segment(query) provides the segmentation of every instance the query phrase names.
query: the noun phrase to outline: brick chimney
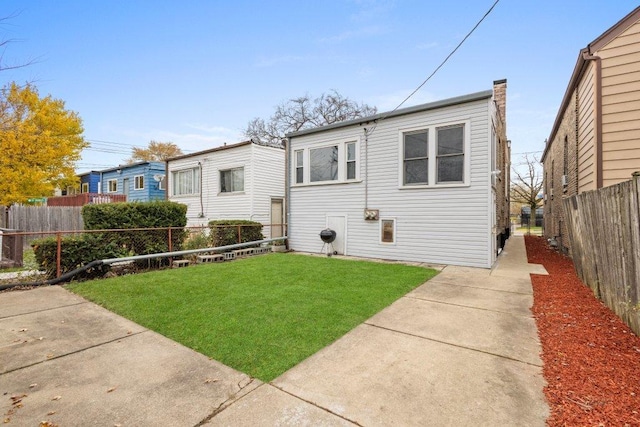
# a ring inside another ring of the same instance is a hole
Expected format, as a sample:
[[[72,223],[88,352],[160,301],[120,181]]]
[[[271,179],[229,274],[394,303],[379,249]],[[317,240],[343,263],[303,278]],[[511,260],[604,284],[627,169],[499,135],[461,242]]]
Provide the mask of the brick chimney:
[[[499,117],[501,118],[503,125],[506,129],[506,96],[507,82],[506,78],[501,80],[497,80],[493,82],[494,103],[495,102]]]

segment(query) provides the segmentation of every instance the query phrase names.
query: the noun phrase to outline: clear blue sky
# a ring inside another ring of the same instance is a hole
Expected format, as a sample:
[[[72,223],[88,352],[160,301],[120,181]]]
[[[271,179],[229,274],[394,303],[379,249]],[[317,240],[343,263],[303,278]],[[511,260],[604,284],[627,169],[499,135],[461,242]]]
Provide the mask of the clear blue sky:
[[[494,0],[446,1],[425,0],[397,1],[354,0],[336,1],[179,1],[3,0],[0,9],[1,16],[16,15],[0,25],[2,39],[16,39],[4,49],[4,65],[36,59],[34,64],[18,70],[0,72],[0,83],[33,81],[41,93],[65,100],[67,108],[77,111],[84,121],[85,136],[94,146],[84,151],[77,171],[106,168],[122,163],[130,154],[131,146],[145,146],[150,140],[173,141],[187,153],[243,140],[241,131],[254,116],[268,118],[278,103],[306,93],[314,97],[333,88],[349,98],[372,105],[382,111],[391,110],[427,77],[490,7]],[[486,20],[432,80],[405,106],[491,89],[493,80],[508,78],[508,137],[512,140],[515,163],[520,153],[542,150],[580,50],[639,4],[631,0],[501,0]]]

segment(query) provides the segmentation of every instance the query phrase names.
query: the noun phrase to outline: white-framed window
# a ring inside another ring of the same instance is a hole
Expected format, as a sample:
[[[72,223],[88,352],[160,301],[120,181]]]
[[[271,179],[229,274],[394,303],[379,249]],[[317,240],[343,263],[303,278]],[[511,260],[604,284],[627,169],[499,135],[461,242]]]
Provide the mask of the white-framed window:
[[[220,171],[220,192],[223,193],[240,192],[244,191],[244,166],[239,168],[229,169]]]
[[[158,183],[158,189],[161,190],[166,190],[166,175],[162,175]]]
[[[134,176],[134,190],[140,190],[144,189],[144,175],[136,175],[138,176]]]
[[[396,244],[396,220],[393,218],[380,218],[380,243],[387,244]]]
[[[199,194],[200,190],[200,168],[198,167],[186,169],[172,172],[172,195],[175,196]]]
[[[81,184],[81,193],[88,193],[89,191],[89,183],[85,183],[87,182]]]
[[[292,180],[296,185],[316,185],[342,183],[349,181],[357,181],[359,177],[359,140],[349,140],[337,141],[327,144],[318,144],[307,148],[294,151],[293,163]]]
[[[350,142],[345,144],[346,148],[346,180],[356,180],[357,165],[356,146],[356,142]]]
[[[310,182],[334,181],[338,180],[338,145],[333,145],[324,147],[311,149],[309,150],[310,168]]]
[[[117,192],[117,184],[118,180],[116,179],[109,179],[108,182],[108,190],[106,191],[113,193],[113,192]]]
[[[432,188],[446,186],[463,186],[469,184],[470,159],[468,155],[470,148],[469,121],[443,123],[421,128],[401,129],[399,133],[399,158],[400,162],[399,179],[399,188]]]
[[[295,184],[302,184],[304,181],[304,150],[295,150]]]
[[[428,130],[422,130],[420,131],[405,133],[403,140],[403,185],[428,185],[429,143]]]
[[[437,183],[464,183],[464,159],[465,155],[464,138],[464,125],[454,125],[452,126],[440,127],[436,129],[437,159],[436,165],[437,173]]]

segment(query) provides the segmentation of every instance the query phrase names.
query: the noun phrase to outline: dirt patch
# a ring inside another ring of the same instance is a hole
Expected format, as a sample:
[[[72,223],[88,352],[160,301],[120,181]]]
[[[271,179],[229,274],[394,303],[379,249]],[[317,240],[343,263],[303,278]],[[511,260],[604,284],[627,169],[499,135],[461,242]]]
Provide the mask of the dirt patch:
[[[525,236],[526,247],[529,262],[544,265],[550,276],[532,275],[534,298],[533,310],[542,346],[543,373],[547,383],[544,391],[551,409],[551,414],[547,422],[551,426],[640,426],[640,339],[610,310],[592,295],[591,290],[580,281],[575,272],[571,259],[549,249],[544,239],[539,237]]]

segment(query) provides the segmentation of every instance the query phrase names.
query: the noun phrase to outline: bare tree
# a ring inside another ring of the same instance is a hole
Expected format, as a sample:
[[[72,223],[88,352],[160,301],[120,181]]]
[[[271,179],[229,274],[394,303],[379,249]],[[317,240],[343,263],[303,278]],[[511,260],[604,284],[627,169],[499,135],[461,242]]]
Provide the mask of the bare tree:
[[[17,39],[7,38],[3,36],[0,40],[0,71],[4,71],[21,68],[31,65],[38,61],[34,59],[12,63],[7,62],[5,57],[6,51],[9,45],[18,41]],[[7,22],[19,15],[19,12],[15,12],[7,16],[0,17],[0,28],[4,28],[7,24]]]
[[[520,203],[530,207],[530,218],[528,224],[528,234],[530,234],[532,221],[535,221],[536,210],[542,205],[543,200],[540,196],[543,189],[543,177],[539,160],[534,156],[529,157],[526,153],[523,157],[523,161],[512,168],[511,197],[511,202]]]
[[[147,148],[140,148],[134,147],[132,150],[132,156],[126,162],[129,164],[141,161],[165,161],[169,158],[179,156],[183,154],[182,150],[173,142],[161,142],[152,140],[149,143]]]
[[[263,144],[281,146],[284,138],[287,133],[293,132],[371,115],[377,112],[376,108],[363,103],[360,104],[341,95],[335,89],[326,94],[322,94],[319,98],[312,99],[308,94],[297,98],[293,98],[277,106],[274,113],[267,122],[261,118],[254,118],[248,124],[244,132],[246,137]]]

